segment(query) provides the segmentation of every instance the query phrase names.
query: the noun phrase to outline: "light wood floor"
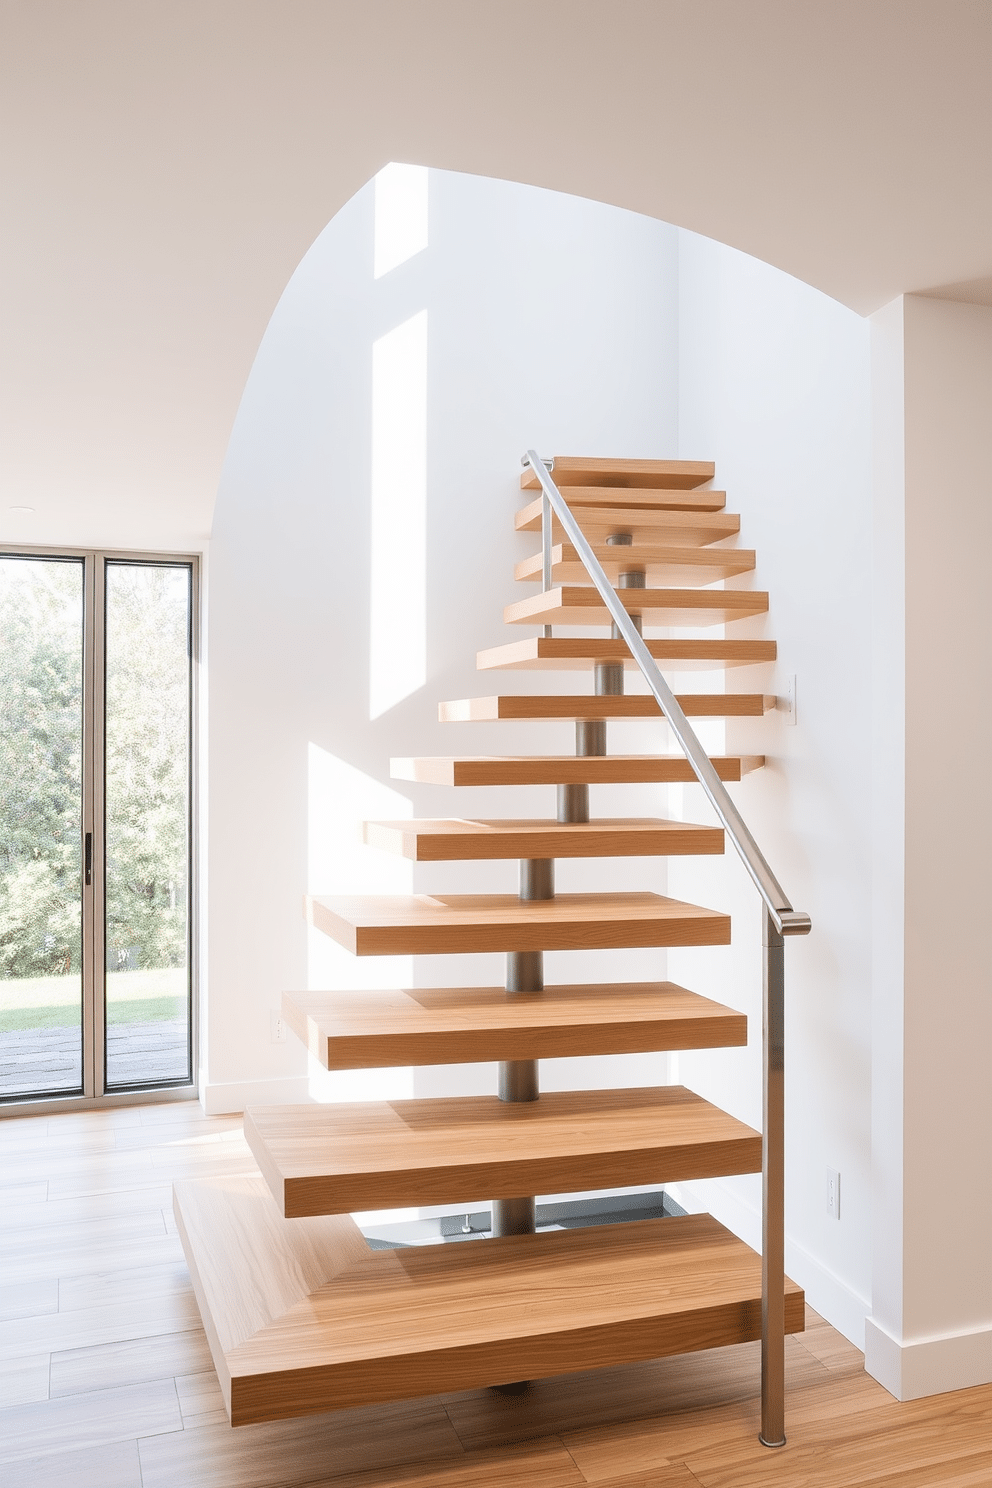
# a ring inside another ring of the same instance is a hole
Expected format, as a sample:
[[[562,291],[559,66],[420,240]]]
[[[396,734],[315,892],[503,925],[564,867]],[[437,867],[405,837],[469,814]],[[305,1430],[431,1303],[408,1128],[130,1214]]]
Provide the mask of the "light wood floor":
[[[788,1340],[788,1447],[774,1453],[756,1441],[758,1360],[756,1345],[543,1382],[516,1398],[480,1391],[233,1431],[226,1422],[171,1213],[172,1178],[252,1169],[237,1119],[206,1119],[194,1103],[0,1121],[0,1483],[10,1488],[313,1488],[419,1488],[490,1484],[514,1488],[636,1488],[844,1488],[865,1483],[881,1488],[988,1488],[992,1483],[992,1386],[900,1405],[863,1372],[861,1355],[812,1312],[806,1334]]]

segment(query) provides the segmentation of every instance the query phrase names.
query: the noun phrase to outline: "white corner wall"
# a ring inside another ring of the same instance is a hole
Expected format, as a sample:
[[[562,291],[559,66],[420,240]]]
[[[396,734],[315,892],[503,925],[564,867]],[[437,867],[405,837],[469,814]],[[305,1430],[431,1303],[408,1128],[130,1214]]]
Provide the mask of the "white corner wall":
[[[992,989],[987,938],[992,792],[987,766],[992,750],[992,700],[987,683],[992,604],[986,561],[992,544],[992,309],[907,295],[873,317],[873,392],[875,407],[876,776],[875,843],[877,926],[873,1060],[873,1305],[866,1332],[866,1367],[901,1400],[992,1381],[992,1082]]]
[[[757,549],[757,571],[745,585],[770,592],[768,617],[731,627],[732,635],[765,635],[778,641],[778,665],[728,672],[727,689],[785,695],[790,675],[797,678],[797,724],[791,727],[780,712],[727,724],[728,748],[766,755],[766,766],[732,789],[750,827],[795,906],[812,915],[813,935],[787,943],[787,1267],[815,1307],[860,1347],[870,1299],[871,805],[871,503],[868,322],[829,298],[753,258],[697,235],[680,232],[680,457],[713,457],[729,510],[741,513],[740,545]],[[688,861],[671,864],[670,892],[732,912],[734,945],[710,952],[705,974],[686,952],[669,953],[671,976],[749,1013],[749,1048],[678,1056],[680,1078],[755,1126],[761,1126],[761,903],[733,853],[712,869]],[[683,1186],[686,1206],[708,1208],[750,1243],[760,1246],[760,1177]],[[841,1173],[840,1220],[826,1213],[827,1167]],[[706,820],[702,794],[694,787],[684,792],[683,814]]]
[[[438,725],[437,701],[499,691],[499,674],[475,671],[475,651],[515,637],[502,624],[502,606],[526,592],[512,580],[512,563],[536,545],[512,531],[522,450],[675,456],[677,443],[677,235],[672,227],[613,208],[527,187],[431,171],[429,247],[377,280],[373,278],[374,188],[369,184],[335,217],[301,264],[274,313],[245,391],[226,462],[210,547],[209,941],[203,1098],[208,1111],[242,1110],[244,1103],[348,1096],[357,1083],[310,1069],[300,1045],[271,1043],[270,1019],[284,989],[413,975],[420,985],[502,980],[502,957],[421,958],[415,966],[356,962],[306,930],[300,909],[303,893],[513,888],[516,864],[450,864],[417,871],[359,844],[361,815],[552,814],[553,791],[447,791],[389,781],[389,757],[400,755],[571,749],[571,725]],[[427,683],[373,721],[369,716],[371,379],[374,341],[427,311]],[[640,1056],[627,1061],[551,1062],[542,1073],[546,1085],[647,1083],[666,1076],[664,1056]],[[630,952],[615,956],[548,957],[551,979],[664,975],[664,953]],[[377,1089],[424,1093],[495,1087],[489,1066],[398,1072]],[[560,887],[608,883],[665,888],[664,864],[559,864]],[[513,688],[572,690],[567,677],[535,674],[510,677]],[[594,809],[620,813],[633,807],[604,791]],[[661,725],[645,725],[638,738],[649,748],[661,741]]]

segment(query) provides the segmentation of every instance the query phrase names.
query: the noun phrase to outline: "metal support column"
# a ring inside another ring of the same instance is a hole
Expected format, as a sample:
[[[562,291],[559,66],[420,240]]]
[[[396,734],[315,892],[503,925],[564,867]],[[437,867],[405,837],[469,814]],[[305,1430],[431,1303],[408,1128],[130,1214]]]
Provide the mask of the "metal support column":
[[[645,569],[638,567],[633,567],[619,572],[618,577],[617,588],[644,588],[646,584]],[[625,547],[633,545],[633,533],[616,533],[607,539],[608,545]],[[639,634],[642,630],[642,616],[632,613],[631,618]],[[611,627],[612,638],[621,638],[621,631],[614,620]],[[623,692],[622,679],[618,692]]]
[[[501,1061],[498,1067],[498,1095],[501,1100],[512,1102],[533,1101],[539,1099],[539,1069],[537,1060]],[[492,1232],[494,1237],[535,1232],[535,1200],[532,1195],[494,1200],[492,1208]],[[508,951],[506,961],[506,990],[512,994],[543,991],[543,951]],[[520,860],[519,898],[526,901],[547,900],[554,898],[554,860],[550,859]]]
[[[776,929],[768,909],[763,908],[763,1141],[762,1164],[763,1204],[762,1269],[761,1427],[759,1439],[765,1446],[774,1447],[785,1445],[784,1414],[785,1311],[784,1304],[785,1273],[784,1266],[785,1223],[784,1202],[784,936]]]

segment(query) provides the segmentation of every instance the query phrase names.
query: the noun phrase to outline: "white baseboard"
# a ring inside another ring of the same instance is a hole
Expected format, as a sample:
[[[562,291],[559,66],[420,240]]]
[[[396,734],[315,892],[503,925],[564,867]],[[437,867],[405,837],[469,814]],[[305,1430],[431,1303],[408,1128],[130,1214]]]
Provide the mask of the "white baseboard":
[[[200,1082],[199,1099],[207,1115],[240,1114],[250,1105],[293,1104],[310,1104],[309,1076],[303,1076],[240,1082],[220,1083]]]
[[[803,1288],[809,1305],[861,1351],[865,1346],[865,1319],[870,1310],[870,1300],[859,1294],[794,1239],[786,1235],[786,1270],[788,1275]],[[690,1182],[665,1188],[691,1212],[705,1209],[752,1248],[761,1251],[761,1212],[718,1180],[709,1180],[703,1192]]]
[[[972,1331],[901,1343],[869,1316],[865,1323],[865,1370],[900,1401],[908,1401],[964,1388],[992,1384],[992,1328],[984,1327]]]
[[[859,1350],[864,1351],[866,1318],[871,1306],[869,1298],[859,1294],[796,1241],[786,1237],[786,1269],[788,1274],[803,1287],[808,1304]]]

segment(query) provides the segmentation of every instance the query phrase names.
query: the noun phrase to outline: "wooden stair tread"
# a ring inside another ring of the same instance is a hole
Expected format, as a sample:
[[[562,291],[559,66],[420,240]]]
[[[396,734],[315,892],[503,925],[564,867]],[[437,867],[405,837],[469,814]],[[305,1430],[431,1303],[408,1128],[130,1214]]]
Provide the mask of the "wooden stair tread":
[[[661,819],[628,819],[596,818],[587,822],[562,824],[555,820],[529,819],[476,820],[452,818],[365,822],[364,843],[418,862],[490,859],[651,856],[723,853],[723,829]]]
[[[754,550],[650,544],[619,546],[593,544],[593,551],[611,582],[616,584],[621,573],[636,568],[645,570],[648,587],[680,583],[706,585],[753,570],[755,566]],[[569,584],[590,584],[591,580],[575,548],[569,543],[552,544],[552,577],[554,581]],[[539,552],[515,564],[514,576],[517,581],[541,582],[543,574],[543,555]]]
[[[636,489],[655,488],[664,491],[692,491],[712,480],[715,473],[715,463],[707,461],[681,461],[673,460],[555,456],[551,475],[558,488],[581,486]],[[534,470],[527,466],[520,478],[521,489],[540,489],[540,484]]]
[[[362,1238],[350,1218],[284,1221],[259,1177],[237,1176],[175,1185],[177,1222],[230,1418],[239,1425],[559,1374],[746,1341],[760,1337],[761,1258],[710,1217],[702,1215],[380,1252],[341,1268]],[[785,1332],[803,1331],[805,1299],[800,1288],[786,1282]]]
[[[460,987],[283,993],[282,1010],[285,1022],[327,1070],[578,1056],[746,1045],[746,1016],[670,982],[639,983],[555,985],[536,993],[510,993],[501,987]]]
[[[682,1181],[761,1170],[761,1135],[681,1085],[632,1089],[549,1092],[530,1102],[506,1102],[495,1096],[256,1107],[244,1112],[244,1136],[282,1213],[289,1218],[431,1204],[473,1204],[481,1199]]]
[[[661,717],[661,708],[652,694],[627,694],[615,695],[573,694],[532,695],[511,694],[446,701],[439,705],[439,721],[444,722],[467,722],[538,719],[640,719]],[[698,694],[677,694],[678,703],[688,717],[759,717],[775,707],[775,695],[756,693],[732,693]]]
[[[592,670],[598,661],[620,662],[629,670],[637,671],[637,664],[624,641],[618,638],[598,637],[532,636],[477,652],[477,670]],[[772,662],[777,658],[777,644],[771,640],[715,639],[648,639],[644,641],[650,654],[666,670],[698,671]]]
[[[522,901],[514,895],[481,894],[361,897],[307,896],[304,909],[310,923],[355,955],[434,954],[550,949],[592,949],[729,944],[730,916],[652,893],[610,893],[602,894],[564,894],[547,901]]]
[[[688,761],[681,755],[619,756],[483,756],[396,758],[390,761],[392,778],[409,781],[457,787],[491,785],[552,785],[570,783],[693,783],[697,779]],[[710,757],[720,778],[732,782],[764,764],[764,756]]]
[[[600,499],[589,506],[576,499],[575,491],[568,491],[570,507],[584,534],[592,541],[605,542],[606,538],[620,532],[631,532],[634,542],[657,541],[677,545],[702,546],[738,535],[740,528],[739,514],[715,511],[660,508],[639,502],[635,493],[627,493],[623,505],[611,504]],[[515,527],[517,531],[540,532],[542,524],[542,498],[538,497],[515,513]],[[555,542],[567,540],[558,517],[552,513],[552,535]],[[601,497],[607,493],[592,493]]]
[[[745,590],[681,589],[645,589],[620,589],[615,591],[628,612],[641,614],[647,624],[680,624],[701,625],[720,624],[768,612],[768,596],[766,592]],[[504,622],[508,624],[560,624],[572,625],[609,624],[612,618],[597,590],[591,586],[564,585],[507,605],[504,610]]]

